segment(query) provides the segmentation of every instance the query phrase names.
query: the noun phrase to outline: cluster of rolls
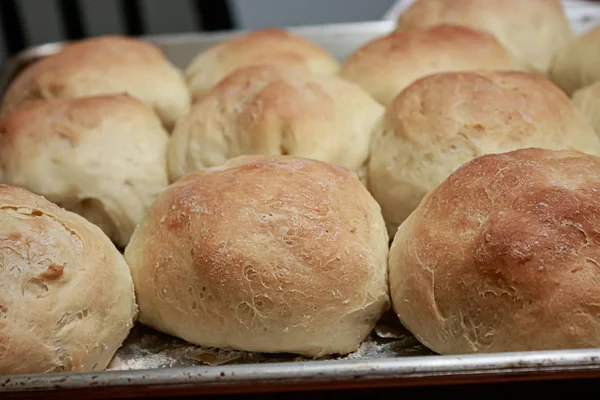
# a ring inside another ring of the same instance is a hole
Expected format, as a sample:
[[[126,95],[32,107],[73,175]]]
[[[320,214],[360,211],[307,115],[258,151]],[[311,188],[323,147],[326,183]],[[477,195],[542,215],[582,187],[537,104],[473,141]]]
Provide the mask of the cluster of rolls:
[[[136,321],[198,345],[262,352],[290,352],[314,357],[354,352],[391,305],[401,321],[421,342],[440,354],[600,347],[600,157],[600,60],[594,51],[600,44],[600,27],[575,38],[558,0],[418,0],[399,17],[397,31],[365,44],[340,63],[323,49],[305,39],[277,29],[246,33],[200,53],[183,73],[165,59],[158,47],[136,39],[108,36],[75,42],[30,66],[15,78],[4,96],[0,116],[0,373],[104,370]]]

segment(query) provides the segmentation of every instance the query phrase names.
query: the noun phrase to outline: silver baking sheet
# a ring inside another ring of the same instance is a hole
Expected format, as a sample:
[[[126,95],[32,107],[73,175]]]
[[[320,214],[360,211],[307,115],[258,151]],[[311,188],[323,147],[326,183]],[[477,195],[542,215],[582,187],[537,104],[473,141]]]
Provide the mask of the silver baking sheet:
[[[74,397],[96,398],[113,396],[126,397],[237,392],[261,392],[265,391],[413,385],[504,380],[600,377],[600,350],[576,350],[457,356],[438,356],[423,346],[409,333],[403,329],[394,315],[388,313],[356,351],[348,355],[316,360],[285,354],[274,355],[197,347],[137,324],[105,372],[4,376],[0,377],[0,398],[17,397],[46,397],[59,394]],[[393,30],[394,20],[372,22],[291,28],[290,30],[317,42],[341,60],[363,43]],[[167,57],[183,69],[196,54],[218,42],[240,32],[207,34],[182,34],[147,37],[163,48]],[[53,43],[27,50],[8,62],[0,75],[0,93],[15,75],[31,62],[58,51],[63,44]]]
[[[179,367],[188,367],[202,365],[215,366],[231,364],[247,364],[282,363],[304,361],[314,361],[309,358],[290,354],[264,354],[224,349],[206,348],[191,345],[176,338],[161,334],[139,324],[132,332],[125,343],[117,353],[107,369],[116,371]],[[370,335],[355,352],[345,356],[330,357],[326,359],[335,360],[377,360],[386,358],[431,355],[435,354],[422,345],[407,331],[406,331],[391,312],[385,315]]]

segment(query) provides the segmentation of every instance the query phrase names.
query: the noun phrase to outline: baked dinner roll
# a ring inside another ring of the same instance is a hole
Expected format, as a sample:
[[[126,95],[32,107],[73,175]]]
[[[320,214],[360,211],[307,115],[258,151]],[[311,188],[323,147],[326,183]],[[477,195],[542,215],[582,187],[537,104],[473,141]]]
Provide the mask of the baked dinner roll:
[[[391,237],[402,221],[414,210],[426,193],[434,188],[463,163],[485,154],[503,152],[525,147],[538,147],[558,150],[573,149],[600,155],[600,142],[592,127],[563,92],[542,76],[524,72],[459,72],[434,75],[419,80],[405,90],[390,103],[380,125],[375,129],[368,168],[368,179],[370,191],[381,205]]]
[[[574,103],[579,109],[583,115],[592,125],[595,129],[596,133],[600,135],[600,81],[589,86],[582,88],[575,92],[572,99]]]
[[[167,186],[166,153],[168,135],[153,112],[142,103],[126,95],[117,95],[74,99],[60,99],[30,103],[3,118],[0,122],[0,182],[22,187],[44,196],[63,207],[80,214],[103,229],[106,234],[122,248],[126,245],[134,228],[158,193]]]
[[[522,64],[542,73],[546,72],[547,68],[554,53],[573,39],[573,33],[559,0],[417,0],[403,13],[398,17],[398,30],[417,27],[428,27],[446,23],[466,26],[490,32],[500,40],[517,58]]]
[[[2,106],[2,113],[5,114],[32,100],[64,98],[77,98],[108,94],[126,93],[144,102],[157,113],[167,128],[171,129],[175,121],[189,112],[191,98],[182,73],[166,60],[160,50],[149,43],[136,39],[117,36],[104,36],[78,41],[67,45],[58,53],[41,59],[18,75],[6,92]]]
[[[289,33],[282,29],[265,29],[251,32],[220,43],[201,53],[192,60],[185,73],[187,82],[194,98],[198,98],[204,95],[221,80],[236,69],[266,62],[306,69],[308,72],[325,75],[332,75],[338,73],[339,65],[336,59],[319,46],[302,37]]]
[[[318,76],[306,73],[296,68],[284,68],[274,65],[258,65],[237,70],[222,81],[205,96],[193,105],[190,114],[178,122],[169,143],[168,162],[171,180],[175,180],[198,169],[221,165],[228,159],[247,154],[290,155],[327,161],[359,172],[368,157],[370,137],[373,127],[383,112],[383,108],[358,86],[334,76]]]
[[[383,104],[388,104],[396,95],[413,82],[422,77],[435,73],[449,71],[484,70],[513,70],[518,68],[512,56],[492,35],[465,27],[449,25],[440,25],[424,29],[416,28],[393,33],[371,41],[350,55],[343,64],[340,76],[361,86],[378,101]]]
[[[508,153],[483,156],[464,165],[427,196],[415,211],[402,225],[395,236],[390,253],[390,286],[394,309],[405,326],[426,346],[441,354],[453,354],[600,347],[599,297],[600,229],[600,158],[578,152],[524,149]]]
[[[549,72],[549,76],[553,81],[570,95],[580,88],[590,85],[600,80],[600,54],[597,49],[600,48],[600,26],[597,26],[579,37],[572,42],[560,49],[554,56]]]
[[[195,172],[168,187],[153,204],[146,218],[137,228],[125,253],[135,283],[140,309],[140,322],[198,345],[261,352],[286,352],[318,357],[328,354],[352,352],[370,332],[381,315],[389,306],[387,279],[388,238],[379,206],[354,174],[346,169],[322,162],[288,156],[243,156],[218,167]]]
[[[131,329],[137,312],[131,275],[123,257],[100,229],[79,216],[60,208],[41,197],[17,187],[0,185],[0,283],[0,375],[73,371],[96,371],[105,369]]]

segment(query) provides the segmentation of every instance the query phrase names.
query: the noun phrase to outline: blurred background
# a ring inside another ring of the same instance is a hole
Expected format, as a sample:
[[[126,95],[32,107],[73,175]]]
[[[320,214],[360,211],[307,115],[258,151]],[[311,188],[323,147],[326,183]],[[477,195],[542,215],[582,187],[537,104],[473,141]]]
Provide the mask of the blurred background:
[[[396,0],[0,0],[0,65],[10,56],[25,48],[39,44],[113,33],[136,35],[241,29],[253,29],[276,26],[292,26],[344,22],[366,21],[380,19]]]

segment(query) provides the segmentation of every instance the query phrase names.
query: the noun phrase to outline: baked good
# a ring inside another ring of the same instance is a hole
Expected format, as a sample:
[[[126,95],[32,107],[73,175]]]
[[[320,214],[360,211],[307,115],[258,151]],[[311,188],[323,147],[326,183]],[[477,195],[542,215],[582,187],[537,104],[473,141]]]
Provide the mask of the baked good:
[[[317,357],[328,354],[352,352],[369,333],[389,304],[387,281],[388,238],[379,206],[353,173],[346,169],[318,161],[287,156],[242,156],[217,167],[194,172],[168,187],[155,201],[143,222],[138,226],[124,254],[131,269],[140,308],[140,321],[148,326],[199,345],[259,352],[285,352]]]
[[[396,233],[390,252],[390,288],[394,308],[404,325],[426,346],[441,354],[454,354],[586,348],[600,347],[599,297],[600,229],[600,158],[578,152],[522,149],[508,153],[482,156],[464,165],[427,196]]]
[[[490,34],[457,25],[438,25],[422,29],[415,28],[398,31],[371,41],[351,54],[343,63],[340,75],[344,78],[359,85],[384,105],[392,101],[394,97],[413,82],[422,77],[439,72],[477,70],[514,70],[519,68],[511,54]]]
[[[63,207],[80,214],[103,229],[106,234],[122,248],[126,245],[135,226],[155,197],[168,183],[166,167],[166,150],[169,136],[154,113],[142,103],[126,95],[109,95],[78,99],[59,99],[29,103],[0,120],[0,182],[22,187],[41,195]]]
[[[414,210],[426,193],[433,189],[462,164],[481,155],[508,151],[526,147],[538,147],[557,150],[572,149],[600,155],[600,142],[592,127],[560,89],[540,75],[515,71],[457,72],[432,75],[415,82],[389,104],[381,123],[374,132],[368,171],[368,182],[370,191],[380,204],[391,236],[403,220]]]
[[[600,135],[600,81],[580,89],[575,92],[572,98],[573,102],[581,112],[584,117],[588,120],[595,129],[597,134]]]
[[[337,74],[340,65],[335,58],[319,46],[300,36],[289,33],[282,29],[264,29],[250,32],[220,43],[202,52],[192,60],[185,73],[187,82],[194,98],[200,98],[221,80],[236,69],[266,62],[306,69],[310,73],[329,75]]]
[[[67,45],[58,53],[43,58],[26,69],[16,77],[7,90],[2,105],[2,115],[10,112],[32,100],[87,97],[99,95],[126,93],[142,101],[155,111],[169,130],[175,121],[189,112],[191,98],[181,72],[165,59],[161,51],[152,44],[137,39],[111,35],[77,41]]]
[[[600,46],[600,26],[596,26],[557,51],[553,58],[549,71],[549,77],[566,92],[570,95],[579,89],[592,84],[600,80],[600,56],[598,49]]]
[[[79,216],[60,208],[41,197],[20,188],[0,184],[0,283],[0,375],[72,371],[76,372],[104,370],[133,326],[137,311],[131,275],[123,257],[100,229]]]
[[[371,131],[384,109],[358,86],[335,76],[319,76],[307,73],[299,69],[268,64],[252,66],[236,70],[192,106],[191,112],[176,125],[169,143],[168,162],[170,177],[175,180],[198,169],[221,165],[228,159],[247,154],[290,155],[322,160],[346,167],[359,172],[368,156]]]
[[[554,53],[572,40],[573,34],[567,18],[559,0],[416,0],[398,19],[398,30],[417,27],[428,27],[445,23],[461,25],[490,32],[513,53],[520,62],[535,71],[545,73]]]

